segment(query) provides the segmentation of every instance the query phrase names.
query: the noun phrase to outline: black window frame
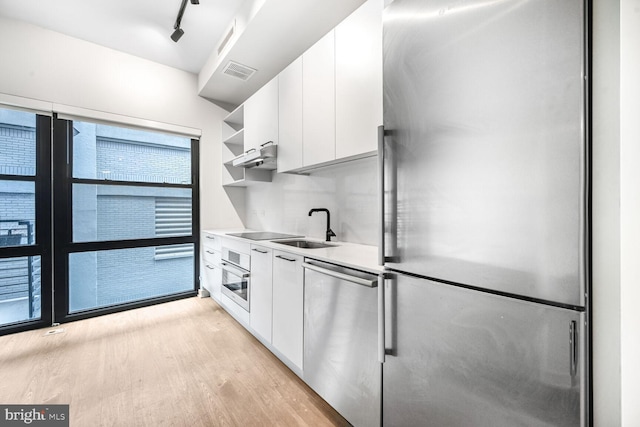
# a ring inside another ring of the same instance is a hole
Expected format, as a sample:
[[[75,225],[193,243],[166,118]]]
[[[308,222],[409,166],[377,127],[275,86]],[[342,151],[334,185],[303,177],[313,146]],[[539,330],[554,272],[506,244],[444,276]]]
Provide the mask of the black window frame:
[[[40,256],[41,297],[40,318],[21,321],[0,325],[0,335],[25,331],[50,326],[53,318],[52,303],[52,240],[51,215],[51,178],[52,169],[51,165],[52,129],[52,121],[51,117],[34,113],[36,117],[36,171],[35,176],[25,175],[0,175],[0,180],[7,181],[34,182],[35,190],[35,212],[36,238],[34,244],[8,247],[0,247],[0,258],[10,258]]]
[[[199,288],[199,237],[200,233],[199,172],[199,140],[191,138],[191,184],[183,184],[143,182],[97,179],[73,178],[73,140],[74,134],[73,121],[59,118],[54,114],[53,123],[53,163],[57,166],[53,168],[54,180],[53,197],[54,211],[54,290],[55,294],[54,307],[54,321],[60,323],[83,319],[195,296]],[[194,245],[194,269],[193,273],[194,283],[193,289],[168,295],[90,309],[69,313],[69,254],[76,253],[182,244],[189,243]],[[73,194],[72,189],[74,184],[109,185],[123,186],[192,189],[192,232],[191,236],[159,237],[139,239],[81,242],[73,242],[72,200]],[[116,122],[112,126],[119,126]]]

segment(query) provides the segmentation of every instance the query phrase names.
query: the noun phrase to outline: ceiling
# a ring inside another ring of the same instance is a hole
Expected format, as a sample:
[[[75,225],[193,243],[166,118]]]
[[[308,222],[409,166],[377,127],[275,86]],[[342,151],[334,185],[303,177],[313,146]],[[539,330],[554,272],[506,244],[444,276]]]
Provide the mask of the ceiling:
[[[363,0],[202,0],[197,6],[187,2],[181,25],[185,35],[176,43],[170,38],[182,0],[0,0],[0,16],[25,22],[198,75],[198,94],[229,110],[243,102],[365,1]],[[230,60],[257,69],[256,75],[245,81],[226,75],[222,70]],[[218,55],[218,48],[234,23],[238,24],[237,31]]]
[[[245,0],[201,0],[199,6],[187,3],[181,26],[185,33],[177,44],[170,39],[180,6],[182,0],[49,0],[45,1],[33,0],[0,0],[0,16],[23,21],[80,39],[193,73],[198,73],[207,59],[218,44],[225,31]]]
[[[254,10],[246,27],[230,40],[230,48],[224,50],[220,57],[215,58],[214,66],[205,66],[199,75],[199,95],[212,100],[220,105],[235,106],[243,102],[252,94],[270,80],[362,4],[365,0],[267,0],[259,2],[260,6]],[[223,74],[224,67],[230,60],[258,70],[249,80],[245,81]],[[373,0],[379,2],[382,6],[382,0]]]

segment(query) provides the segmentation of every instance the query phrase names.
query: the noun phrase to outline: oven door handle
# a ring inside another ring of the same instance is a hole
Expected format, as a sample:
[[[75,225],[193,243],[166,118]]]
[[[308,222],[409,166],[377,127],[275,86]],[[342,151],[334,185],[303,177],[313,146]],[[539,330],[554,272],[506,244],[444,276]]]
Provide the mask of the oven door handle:
[[[228,271],[233,274],[237,276],[242,278],[246,278],[250,277],[250,273],[235,267],[230,264],[226,262],[221,262],[222,269]]]

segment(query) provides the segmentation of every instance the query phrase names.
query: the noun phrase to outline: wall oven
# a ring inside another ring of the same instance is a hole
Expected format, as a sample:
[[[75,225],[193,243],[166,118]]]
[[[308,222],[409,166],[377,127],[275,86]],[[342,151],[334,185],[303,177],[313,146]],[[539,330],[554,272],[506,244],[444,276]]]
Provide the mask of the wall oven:
[[[250,273],[250,254],[245,254],[222,246],[221,262],[222,276],[222,293],[228,297],[249,313],[250,301],[250,284],[251,280]]]

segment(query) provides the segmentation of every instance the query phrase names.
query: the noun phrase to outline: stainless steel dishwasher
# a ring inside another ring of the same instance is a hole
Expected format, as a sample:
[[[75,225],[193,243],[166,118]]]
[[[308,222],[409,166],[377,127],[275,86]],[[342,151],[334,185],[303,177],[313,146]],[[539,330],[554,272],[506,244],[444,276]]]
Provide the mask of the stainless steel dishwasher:
[[[354,426],[379,426],[381,417],[381,365],[378,360],[378,302],[377,275],[367,273],[305,258],[304,267],[304,364],[303,380]]]

